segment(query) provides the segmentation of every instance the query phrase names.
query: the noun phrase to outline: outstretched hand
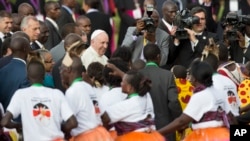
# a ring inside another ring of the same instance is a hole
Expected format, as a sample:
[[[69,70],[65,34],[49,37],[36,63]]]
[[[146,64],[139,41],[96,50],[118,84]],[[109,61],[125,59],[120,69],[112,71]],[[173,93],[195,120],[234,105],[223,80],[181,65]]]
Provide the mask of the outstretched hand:
[[[113,71],[109,73],[109,75],[118,76],[120,76],[122,78],[124,74],[124,72],[122,71],[113,64],[109,63],[107,63],[109,64],[105,65]]]

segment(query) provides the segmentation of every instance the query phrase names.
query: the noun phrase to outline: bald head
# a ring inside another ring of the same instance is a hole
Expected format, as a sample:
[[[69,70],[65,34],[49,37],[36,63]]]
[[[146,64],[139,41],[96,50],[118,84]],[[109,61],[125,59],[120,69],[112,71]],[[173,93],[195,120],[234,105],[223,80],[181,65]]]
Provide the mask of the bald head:
[[[66,51],[68,48],[69,47],[74,43],[78,41],[82,42],[82,40],[81,36],[75,33],[71,33],[65,37],[64,47]]]
[[[21,31],[17,31],[13,33],[11,37],[13,39],[14,38],[21,37],[26,38],[30,43],[30,38],[29,37],[25,32]]]
[[[162,8],[162,12],[164,20],[171,24],[172,24],[172,23],[174,20],[178,10],[178,7],[175,2],[171,1],[165,1],[163,4]]]
[[[32,58],[29,63],[27,67],[28,78],[31,82],[32,83],[42,83],[44,79],[45,73],[45,69],[44,64],[41,62],[42,61],[36,58]]]
[[[20,58],[24,60],[26,60],[28,53],[30,50],[30,46],[29,42],[26,38],[22,37],[15,37],[17,38],[12,38],[11,41],[10,47],[12,51],[13,56],[16,57]]]
[[[22,17],[31,15],[35,15],[33,14],[35,13],[33,7],[28,3],[23,3],[19,5],[18,10],[18,14]]]

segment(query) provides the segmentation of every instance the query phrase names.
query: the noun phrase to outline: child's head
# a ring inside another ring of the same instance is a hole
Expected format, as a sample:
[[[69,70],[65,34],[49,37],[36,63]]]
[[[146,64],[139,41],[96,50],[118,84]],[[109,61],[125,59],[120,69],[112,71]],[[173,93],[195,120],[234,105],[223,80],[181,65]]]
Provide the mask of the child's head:
[[[176,65],[171,68],[171,72],[174,74],[175,78],[179,78],[186,79],[187,75],[187,71],[185,67],[181,65]]]

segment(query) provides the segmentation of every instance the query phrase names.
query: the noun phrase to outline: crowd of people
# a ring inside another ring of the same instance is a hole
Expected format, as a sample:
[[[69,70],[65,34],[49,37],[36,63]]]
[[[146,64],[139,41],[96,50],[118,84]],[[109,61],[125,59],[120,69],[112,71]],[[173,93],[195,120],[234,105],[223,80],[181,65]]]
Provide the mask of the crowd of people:
[[[75,0],[18,0],[14,3],[4,0],[0,2],[0,120],[0,141],[15,141],[19,140],[30,141],[61,141],[65,140],[74,141],[134,141],[183,141],[208,140],[229,141],[229,131],[230,125],[239,124],[250,124],[250,99],[248,95],[250,83],[250,0],[106,0],[85,0],[80,3]],[[115,25],[114,18],[115,16],[120,18],[119,26]]]

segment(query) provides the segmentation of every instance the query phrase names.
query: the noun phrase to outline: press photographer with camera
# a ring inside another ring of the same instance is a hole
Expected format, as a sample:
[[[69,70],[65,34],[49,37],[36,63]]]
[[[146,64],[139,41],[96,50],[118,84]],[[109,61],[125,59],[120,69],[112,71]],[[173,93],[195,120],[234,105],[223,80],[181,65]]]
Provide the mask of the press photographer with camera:
[[[198,6],[193,8],[192,8],[190,12],[183,14],[186,16],[181,17],[180,21],[186,25],[188,26],[181,28],[179,25],[174,38],[174,43],[173,45],[169,47],[169,59],[168,57],[169,62],[168,63],[172,65],[182,65],[188,68],[190,64],[195,58],[200,57],[202,52],[204,48],[208,43],[208,38],[213,38],[217,43],[218,39],[218,38],[215,33],[213,33],[206,31],[206,10],[203,8]]]
[[[223,40],[225,45],[227,46],[229,50],[229,54],[230,58],[229,59],[234,61],[238,63],[244,64],[248,61],[250,60],[250,50],[249,46],[250,38],[250,15],[241,15],[237,13],[233,12],[229,12],[226,17],[226,19],[223,26],[224,26]]]
[[[156,9],[154,9],[152,5],[148,5],[146,10],[142,19],[137,20],[136,26],[134,27],[129,27],[127,31],[124,39],[122,43],[122,47],[127,47],[131,48],[132,52],[132,62],[133,62],[138,59],[146,60],[144,59],[143,50],[144,46],[148,44],[149,43],[153,43],[157,44],[161,51],[161,59],[160,66],[165,65],[167,61],[169,48],[168,49],[169,43],[169,34],[162,30],[158,28],[159,18],[159,14]]]

